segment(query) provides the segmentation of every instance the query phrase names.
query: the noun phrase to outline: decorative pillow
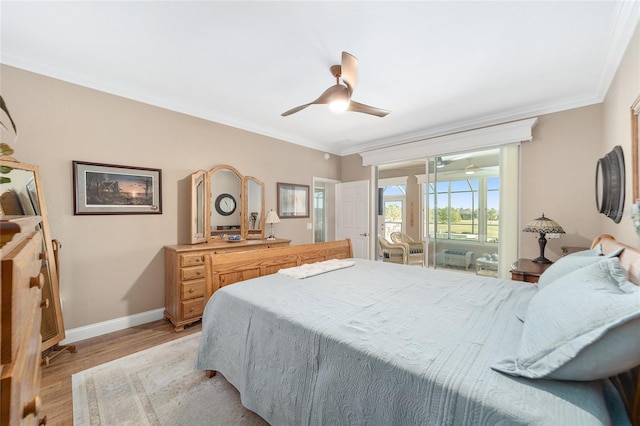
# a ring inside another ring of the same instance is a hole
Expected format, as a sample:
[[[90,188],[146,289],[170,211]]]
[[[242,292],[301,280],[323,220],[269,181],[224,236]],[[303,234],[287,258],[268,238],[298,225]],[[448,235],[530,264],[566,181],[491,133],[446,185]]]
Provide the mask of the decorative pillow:
[[[599,256],[603,255],[602,249],[602,245],[598,244],[597,246],[592,249],[584,250],[572,253],[564,257],[581,257],[585,256],[589,257],[594,256]]]
[[[582,381],[601,379],[626,371],[640,364],[640,288],[627,280],[619,265],[619,258],[612,257],[582,268],[561,277],[536,293],[529,303],[520,343],[515,356],[496,363],[492,368],[511,375],[532,378],[547,378]]]
[[[541,289],[557,279],[576,270],[611,257],[617,257],[624,249],[623,247],[604,256],[603,257],[601,247],[599,244],[596,248],[575,253],[562,257],[548,268],[544,272],[540,277],[538,283],[538,288]]]

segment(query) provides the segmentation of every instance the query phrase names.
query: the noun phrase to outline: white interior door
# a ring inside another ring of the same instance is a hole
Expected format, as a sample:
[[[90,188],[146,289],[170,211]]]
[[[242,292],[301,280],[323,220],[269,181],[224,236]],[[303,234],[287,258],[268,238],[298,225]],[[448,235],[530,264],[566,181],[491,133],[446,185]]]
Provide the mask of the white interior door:
[[[370,234],[369,217],[369,180],[361,181],[340,183],[336,185],[336,240],[348,238],[352,241],[353,254],[355,258],[369,259]]]

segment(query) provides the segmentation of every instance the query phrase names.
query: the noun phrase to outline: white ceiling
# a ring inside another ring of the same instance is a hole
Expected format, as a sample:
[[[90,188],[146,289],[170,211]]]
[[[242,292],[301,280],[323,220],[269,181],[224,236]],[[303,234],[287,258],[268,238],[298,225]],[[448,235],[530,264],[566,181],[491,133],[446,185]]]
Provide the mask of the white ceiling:
[[[344,155],[463,130],[601,102],[640,17],[639,1],[466,1],[401,2],[397,1],[281,2],[257,1],[209,2],[32,2],[3,0],[0,4],[1,26],[0,61],[9,65],[158,106],[336,154]],[[328,67],[339,63],[343,49],[359,59],[358,81],[353,100],[393,111],[385,118],[350,112],[335,114],[316,104],[286,118],[279,115],[286,110],[313,100],[335,82]]]

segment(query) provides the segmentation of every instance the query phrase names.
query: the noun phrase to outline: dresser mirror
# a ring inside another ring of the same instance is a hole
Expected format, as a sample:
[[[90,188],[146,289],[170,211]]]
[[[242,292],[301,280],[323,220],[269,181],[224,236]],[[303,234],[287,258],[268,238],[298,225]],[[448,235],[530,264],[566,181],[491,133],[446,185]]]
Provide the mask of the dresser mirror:
[[[60,300],[57,264],[56,260],[57,256],[53,248],[59,246],[51,240],[47,216],[47,211],[38,168],[37,166],[21,163],[11,157],[4,156],[0,158],[1,177],[8,178],[8,183],[5,178],[0,185],[0,210],[2,215],[13,215],[22,216],[37,215],[42,217],[40,228],[43,238],[43,253],[47,254],[43,257],[41,270],[43,277],[42,297],[43,303],[41,328],[42,344],[42,351],[52,348],[65,338],[65,333]]]
[[[247,238],[251,239],[254,235],[261,239],[264,234],[264,225],[265,221],[264,212],[264,183],[253,177],[245,177],[245,190],[247,205],[247,212],[244,225],[247,231]]]
[[[204,212],[205,192],[205,182],[206,172],[202,171],[199,171],[191,175],[191,223],[190,227],[191,237],[191,244],[206,242],[205,227],[205,216]]]
[[[197,171],[191,175],[191,244],[218,241],[224,236],[238,236],[243,239],[264,239],[264,183],[253,177],[244,176],[234,167],[227,165],[219,165],[208,171]]]

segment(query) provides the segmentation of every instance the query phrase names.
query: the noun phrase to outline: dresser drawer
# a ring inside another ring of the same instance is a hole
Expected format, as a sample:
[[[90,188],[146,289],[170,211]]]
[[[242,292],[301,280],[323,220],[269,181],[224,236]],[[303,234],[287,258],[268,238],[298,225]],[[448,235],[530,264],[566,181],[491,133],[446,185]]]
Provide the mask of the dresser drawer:
[[[198,298],[196,299],[182,301],[181,304],[182,313],[181,317],[184,319],[194,318],[198,318],[202,316],[204,308],[204,298]]]
[[[204,297],[205,293],[206,285],[206,280],[201,280],[199,281],[193,281],[181,283],[181,300],[194,299],[192,298]]]
[[[186,281],[204,279],[205,275],[205,270],[204,266],[200,267],[196,267],[184,268],[180,270],[181,276],[181,280]]]
[[[26,317],[29,321],[24,321],[25,334],[23,335],[15,358],[11,364],[2,365],[2,375],[0,387],[2,388],[2,401],[0,425],[5,426],[37,424],[37,420],[42,404],[40,400],[40,369],[42,344],[39,327],[41,320],[40,293],[31,298],[30,310]]]
[[[186,254],[180,256],[180,262],[182,267],[197,266],[205,265],[204,264],[204,255],[202,254]]]
[[[2,283],[10,283],[14,285],[3,285],[1,290],[0,301],[10,301],[11,305],[10,309],[2,310],[2,326],[12,330],[12,333],[1,333],[1,347],[0,360],[3,364],[12,362],[16,358],[16,353],[23,337],[27,332],[28,322],[23,320],[30,317],[34,298],[39,300],[44,277],[41,274],[41,261],[39,257],[42,247],[41,233],[34,233],[22,242],[2,261]]]

